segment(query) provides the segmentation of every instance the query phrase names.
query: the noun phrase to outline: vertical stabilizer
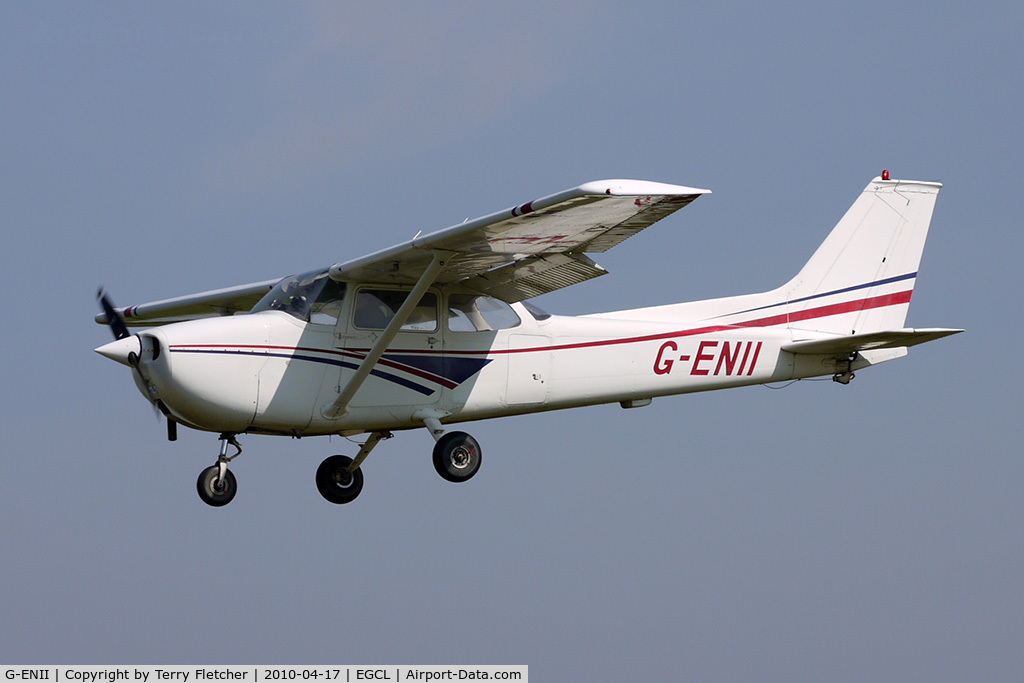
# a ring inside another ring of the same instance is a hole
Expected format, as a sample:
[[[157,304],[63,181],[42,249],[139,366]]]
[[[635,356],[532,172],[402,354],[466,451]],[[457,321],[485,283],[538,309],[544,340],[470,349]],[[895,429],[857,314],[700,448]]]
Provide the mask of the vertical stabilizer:
[[[900,329],[904,326],[940,183],[875,178],[866,188],[795,278],[775,292],[785,298],[789,327],[843,335]]]

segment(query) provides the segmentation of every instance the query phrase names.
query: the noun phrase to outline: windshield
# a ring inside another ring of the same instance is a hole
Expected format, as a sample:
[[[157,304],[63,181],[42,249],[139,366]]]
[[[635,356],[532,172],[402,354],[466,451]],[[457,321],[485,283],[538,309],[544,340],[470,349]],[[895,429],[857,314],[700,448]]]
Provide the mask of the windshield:
[[[321,324],[336,324],[341,311],[346,286],[329,278],[327,271],[318,270],[283,279],[251,309],[252,313],[268,310],[277,310],[285,312],[303,321]]]

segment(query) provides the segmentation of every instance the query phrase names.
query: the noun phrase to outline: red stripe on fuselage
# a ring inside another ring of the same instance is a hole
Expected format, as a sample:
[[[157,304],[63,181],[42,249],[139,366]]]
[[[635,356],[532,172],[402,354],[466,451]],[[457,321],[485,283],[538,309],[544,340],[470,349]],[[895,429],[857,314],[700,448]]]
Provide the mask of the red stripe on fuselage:
[[[737,324],[738,327],[766,327],[806,320],[832,316],[846,313],[907,303],[911,300],[912,290],[849,302],[837,304],[777,315]]]
[[[848,313],[910,303],[913,289],[901,292],[813,308],[735,323],[708,326],[633,337],[518,349],[491,349],[476,351],[390,349],[386,352],[428,355],[494,355],[528,353],[542,351],[558,351],[601,347],[661,340],[741,329],[776,326]],[[280,346],[227,344],[191,344],[187,345],[171,345],[170,349],[183,348],[221,348],[267,350],[310,351],[359,359],[363,359],[369,349],[338,350]],[[425,371],[383,360],[379,363],[440,383],[445,380]]]
[[[494,350],[489,353],[523,353],[535,351],[556,351],[596,347],[661,340],[712,333],[730,330],[758,327],[771,327],[799,321],[821,318],[852,312],[908,303],[911,298],[912,290],[843,303],[830,305],[737,323],[710,326],[628,338],[607,340],[522,349]]]

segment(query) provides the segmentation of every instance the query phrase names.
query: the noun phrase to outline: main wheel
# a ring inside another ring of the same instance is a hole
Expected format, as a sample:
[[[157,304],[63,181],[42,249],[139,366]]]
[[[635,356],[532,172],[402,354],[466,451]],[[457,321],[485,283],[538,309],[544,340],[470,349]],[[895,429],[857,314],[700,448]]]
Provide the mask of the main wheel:
[[[480,466],[482,453],[478,442],[469,434],[462,432],[450,432],[441,437],[435,445],[433,452],[433,461],[435,469],[442,478],[455,483],[466,481],[476,474]]]
[[[228,504],[234,497],[237,491],[237,483],[234,475],[230,470],[226,470],[223,481],[219,481],[219,468],[216,464],[203,470],[200,474],[197,481],[197,490],[200,497],[205,503],[211,506],[218,507]]]
[[[353,501],[359,494],[363,486],[363,474],[360,467],[350,474],[346,471],[352,462],[352,458],[342,455],[334,455],[325,459],[318,468],[316,475],[316,484],[320,493],[327,501],[337,504],[343,504]]]

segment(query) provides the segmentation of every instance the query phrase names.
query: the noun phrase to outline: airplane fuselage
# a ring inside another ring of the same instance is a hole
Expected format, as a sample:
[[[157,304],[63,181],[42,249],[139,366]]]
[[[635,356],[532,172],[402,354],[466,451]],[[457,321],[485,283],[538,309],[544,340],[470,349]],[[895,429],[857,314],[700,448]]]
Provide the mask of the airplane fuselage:
[[[279,311],[184,322],[150,330],[141,335],[148,349],[140,354],[156,396],[179,422],[198,429],[217,432],[259,432],[306,436],[421,427],[424,415],[434,415],[448,423],[556,409],[619,402],[628,407],[643,405],[654,397],[791,379],[795,376],[797,356],[779,348],[794,338],[790,330],[623,320],[589,316],[552,316],[539,321],[520,305],[513,306],[521,321],[511,328],[492,331],[455,332],[440,324],[433,330],[400,332],[344,415],[335,418],[325,413],[367,353],[374,334],[351,327],[345,319],[336,325],[307,324]],[[800,363],[801,376],[832,374],[834,363]],[[154,361],[151,348],[160,346]]]

